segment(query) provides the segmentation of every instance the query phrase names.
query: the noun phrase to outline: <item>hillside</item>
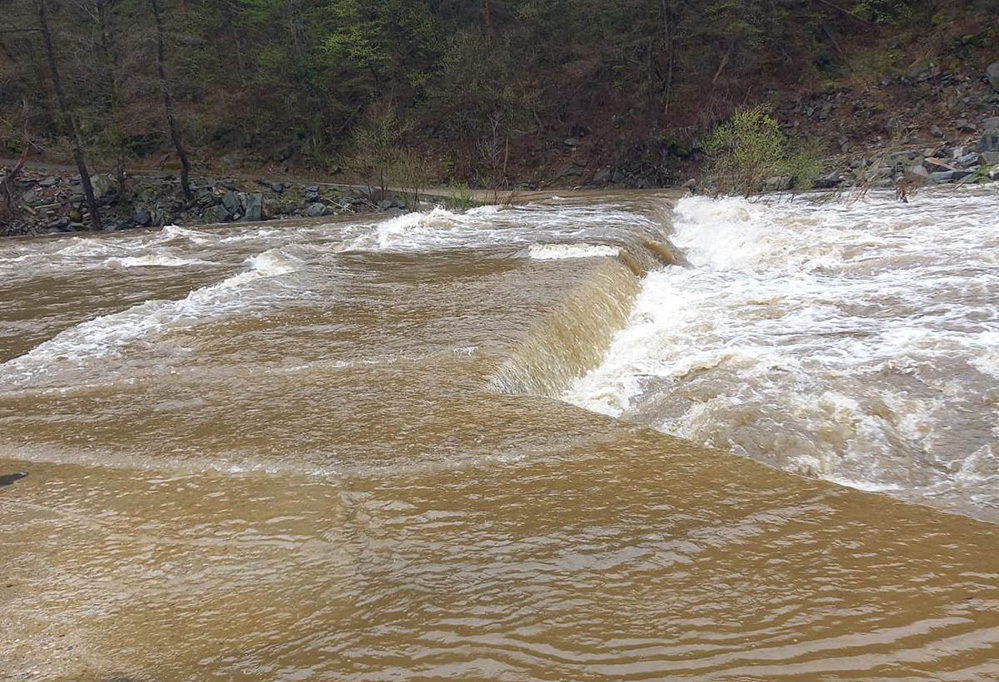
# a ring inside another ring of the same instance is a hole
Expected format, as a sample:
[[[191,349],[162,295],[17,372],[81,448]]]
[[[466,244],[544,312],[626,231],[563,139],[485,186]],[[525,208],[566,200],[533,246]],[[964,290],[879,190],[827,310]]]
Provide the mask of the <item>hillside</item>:
[[[501,188],[616,184],[637,188],[679,184],[698,171],[703,138],[742,105],[769,104],[786,129],[833,155],[862,155],[893,140],[916,143],[969,141],[999,109],[999,93],[985,72],[999,57],[999,3],[995,0],[569,0],[149,0],[2,0],[0,30],[0,156],[18,156],[28,139],[31,158],[60,161],[72,158],[71,139],[55,95],[37,10],[47,8],[55,64],[89,164],[123,178],[123,168],[176,169],[181,165],[165,114],[164,88],[169,95],[178,140],[196,170],[206,174],[263,173],[276,177],[292,174],[405,186],[454,185]],[[155,4],[163,21],[158,35],[152,9]]]

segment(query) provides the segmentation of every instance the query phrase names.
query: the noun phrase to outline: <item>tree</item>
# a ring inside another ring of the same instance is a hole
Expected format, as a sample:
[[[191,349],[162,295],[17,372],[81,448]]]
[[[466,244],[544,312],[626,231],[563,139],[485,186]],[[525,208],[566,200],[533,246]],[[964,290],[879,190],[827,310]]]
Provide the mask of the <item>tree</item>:
[[[49,24],[46,0],[38,0],[39,25],[41,30],[46,57],[49,65],[53,85],[64,124],[66,134],[73,146],[73,155],[81,177],[81,182],[88,207],[92,225],[95,230],[102,230],[102,224],[89,173],[84,156],[81,141],[75,120],[70,109],[66,95],[62,85],[55,56]]]
[[[193,200],[193,194],[190,187],[190,165],[184,148],[181,139],[175,119],[170,85],[167,79],[165,63],[165,50],[162,18],[157,0],[149,0],[155,24],[157,43],[157,66],[163,99],[166,118],[171,138],[181,163],[181,184],[185,199],[189,202]]]

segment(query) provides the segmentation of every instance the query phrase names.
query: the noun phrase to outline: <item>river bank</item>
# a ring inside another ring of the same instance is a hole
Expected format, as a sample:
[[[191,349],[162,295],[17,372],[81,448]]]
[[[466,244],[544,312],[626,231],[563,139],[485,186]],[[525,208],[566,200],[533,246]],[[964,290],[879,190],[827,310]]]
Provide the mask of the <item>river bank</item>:
[[[251,222],[302,217],[316,218],[357,213],[372,213],[419,209],[422,202],[465,209],[483,203],[512,202],[542,191],[630,189],[650,187],[649,180],[617,167],[591,172],[570,162],[542,186],[531,182],[513,190],[421,187],[381,189],[362,184],[346,184],[300,178],[287,173],[269,177],[257,174],[194,177],[190,202],[183,197],[177,175],[167,172],[128,172],[121,181],[106,173],[91,178],[105,231],[160,226]],[[822,175],[814,182],[814,189],[833,190],[896,188],[901,199],[920,188],[937,185],[986,183],[999,179],[999,118],[987,112],[955,120],[946,130],[937,125],[901,138],[878,135],[858,145],[839,135],[839,152],[824,159]],[[0,236],[87,231],[91,224],[79,176],[69,167],[56,164],[30,164],[15,175],[13,186],[14,207],[0,228]],[[798,105],[785,114],[783,125],[789,136],[807,128],[807,118],[818,116],[825,126],[809,134],[832,136],[842,125],[824,121],[856,103],[835,103],[842,98],[830,95],[816,104]],[[761,192],[785,192],[796,188],[796,178],[775,176],[764,181]],[[690,152],[701,160],[678,166],[698,175],[705,159],[699,145]],[[682,186],[702,189],[695,179],[688,179]],[[14,163],[0,164],[0,174]],[[806,118],[805,127],[795,113]]]

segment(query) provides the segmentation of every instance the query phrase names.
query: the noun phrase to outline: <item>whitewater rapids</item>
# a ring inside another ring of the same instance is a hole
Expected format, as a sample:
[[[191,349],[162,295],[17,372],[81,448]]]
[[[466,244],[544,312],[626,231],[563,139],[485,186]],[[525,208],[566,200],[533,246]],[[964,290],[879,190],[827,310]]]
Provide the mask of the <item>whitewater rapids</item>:
[[[685,198],[676,206],[672,241],[686,252],[693,267],[660,269],[647,276],[627,325],[615,337],[601,365],[576,381],[564,399],[595,411],[640,422],[699,443],[758,459],[789,471],[985,515],[999,511],[999,384],[999,224],[995,218],[996,192],[982,190],[954,195],[924,194],[907,205],[882,196],[853,203],[804,199],[777,203],[731,199]]]

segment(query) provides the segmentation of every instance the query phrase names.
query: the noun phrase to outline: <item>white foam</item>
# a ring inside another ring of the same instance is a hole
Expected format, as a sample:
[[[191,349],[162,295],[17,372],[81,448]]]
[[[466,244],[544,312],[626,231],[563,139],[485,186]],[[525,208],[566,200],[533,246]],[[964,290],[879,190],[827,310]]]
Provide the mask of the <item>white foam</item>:
[[[249,269],[233,275],[215,284],[196,289],[180,300],[149,300],[121,312],[97,317],[70,328],[34,348],[26,354],[0,364],[0,376],[17,384],[32,380],[35,375],[59,368],[61,363],[85,363],[91,359],[114,355],[136,340],[150,337],[179,325],[185,325],[238,311],[254,304],[256,300],[248,289],[261,280],[280,277],[295,272],[299,264],[278,250],[270,250],[247,259]]]
[[[536,260],[553,260],[608,257],[617,256],[620,252],[619,248],[606,245],[576,244],[533,244],[528,249],[529,257]]]
[[[141,267],[185,267],[211,264],[203,260],[182,258],[175,256],[163,254],[151,254],[142,256],[117,257],[109,259],[106,263],[126,268]]]
[[[617,334],[601,365],[576,382],[564,398],[589,409],[642,422],[698,442],[758,458],[797,473],[826,478],[867,490],[927,489],[955,478],[969,456],[995,440],[996,406],[982,399],[999,377],[999,322],[993,293],[999,289],[999,235],[994,220],[995,193],[969,192],[954,196],[922,193],[907,205],[882,196],[855,203],[835,202],[818,206],[800,201],[773,206],[736,199],[687,198],[676,207],[674,242],[685,250],[693,269],[670,268],[648,274],[627,327]]]

